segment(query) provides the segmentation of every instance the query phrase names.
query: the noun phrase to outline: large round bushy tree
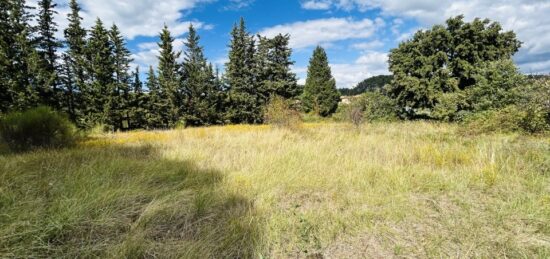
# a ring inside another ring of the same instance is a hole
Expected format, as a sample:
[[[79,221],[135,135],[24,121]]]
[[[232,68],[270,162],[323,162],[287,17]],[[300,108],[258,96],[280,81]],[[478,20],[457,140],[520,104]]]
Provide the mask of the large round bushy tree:
[[[477,83],[476,77],[478,70],[488,62],[506,59],[510,59],[520,48],[521,42],[516,38],[516,34],[512,31],[504,32],[499,23],[488,20],[475,19],[471,22],[465,22],[463,15],[447,19],[446,25],[437,25],[428,30],[419,31],[412,38],[400,44],[398,48],[392,50],[389,57],[390,71],[395,75],[389,93],[395,99],[406,117],[431,116],[432,109],[436,106],[444,94],[468,89]]]

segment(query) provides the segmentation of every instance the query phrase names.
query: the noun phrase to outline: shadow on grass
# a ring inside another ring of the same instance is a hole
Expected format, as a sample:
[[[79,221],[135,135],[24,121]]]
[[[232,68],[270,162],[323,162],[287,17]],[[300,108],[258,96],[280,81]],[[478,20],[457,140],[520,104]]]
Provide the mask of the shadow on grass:
[[[176,161],[163,158],[157,149],[151,146],[137,147],[111,147],[50,151],[41,151],[18,155],[0,156],[0,257],[14,257],[35,258],[42,257],[65,258],[89,258],[93,257],[122,258],[251,258],[260,256],[262,231],[252,202],[223,188],[224,175],[217,171],[200,169],[191,161]]]

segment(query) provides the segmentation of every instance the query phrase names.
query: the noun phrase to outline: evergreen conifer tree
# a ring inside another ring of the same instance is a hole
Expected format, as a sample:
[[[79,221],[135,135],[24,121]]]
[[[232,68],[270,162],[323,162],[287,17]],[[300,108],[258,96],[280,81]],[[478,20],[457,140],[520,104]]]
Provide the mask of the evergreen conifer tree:
[[[186,125],[193,126],[198,126],[215,124],[219,122],[218,115],[217,104],[218,93],[216,87],[214,72],[212,68],[208,63],[203,53],[203,49],[199,44],[200,39],[192,25],[190,25],[187,40],[185,44],[186,48],[184,62],[182,66],[183,76],[183,103],[182,110]]]
[[[154,70],[151,65],[147,74],[147,87],[149,92],[148,97],[148,101],[146,105],[147,110],[147,114],[146,118],[147,122],[147,129],[157,129],[166,127],[165,122],[164,113],[162,112],[166,110],[167,101],[163,98],[163,95],[159,86],[158,79]]]
[[[42,98],[44,103],[52,107],[60,109],[62,105],[61,99],[62,93],[58,90],[59,78],[58,73],[59,68],[58,63],[58,56],[57,51],[62,45],[60,41],[56,39],[55,34],[57,31],[57,25],[53,18],[57,13],[55,10],[56,4],[51,0],[40,0],[38,3],[38,23],[37,30],[38,34],[36,40],[38,46],[38,50],[41,60],[41,64],[40,71],[44,79],[42,83]]]
[[[141,83],[139,65],[132,74],[134,78],[132,84],[131,91],[131,95],[130,99],[131,101],[129,109],[130,111],[130,124],[132,129],[147,128],[147,96],[143,89],[143,83]]]
[[[111,127],[111,129],[115,129],[116,117],[112,108],[113,98],[113,92],[115,92],[116,81],[114,80],[113,73],[115,70],[115,62],[112,54],[114,49],[110,40],[109,33],[104,26],[102,21],[98,18],[94,26],[91,30],[87,46],[87,53],[88,61],[87,72],[90,78],[84,98],[84,101],[88,107],[86,114],[88,121],[93,124],[104,124]]]
[[[76,122],[78,126],[83,127],[87,126],[83,115],[88,110],[87,106],[90,104],[84,101],[92,98],[87,96],[90,91],[87,89],[86,58],[85,52],[86,48],[86,38],[87,32],[82,26],[82,18],[80,15],[80,8],[76,0],[70,0],[69,6],[71,10],[67,17],[69,23],[67,28],[64,31],[65,41],[65,45],[67,49],[65,56],[63,58],[63,75],[61,79],[65,94],[66,110],[71,118]]]
[[[130,63],[132,62],[131,53],[126,46],[126,43],[117,26],[113,25],[109,33],[110,38],[113,50],[114,71],[114,81],[115,79],[111,100],[112,98],[111,106],[114,125],[116,129],[128,129],[130,126],[130,104],[131,106],[130,93],[131,80],[130,69]]]
[[[315,50],[309,64],[307,77],[302,100],[306,112],[314,112],[319,115],[325,117],[330,115],[336,111],[339,102],[340,95],[336,88],[335,80],[332,76],[331,71],[326,53],[322,47],[318,46]]]
[[[277,95],[287,99],[296,98],[300,93],[297,83],[296,75],[291,71],[291,67],[294,63],[291,59],[292,50],[290,49],[289,44],[290,36],[280,34],[271,39],[259,36],[258,53],[258,77],[261,84],[261,88],[264,92],[265,98],[268,99],[272,95]]]
[[[180,66],[177,61],[181,54],[181,52],[175,52],[173,45],[174,40],[166,24],[160,34],[160,41],[158,45],[160,48],[160,52],[158,70],[158,83],[162,99],[161,101],[166,102],[166,104],[159,107],[163,119],[163,127],[172,127],[178,122],[180,114],[179,109],[181,106],[181,93],[180,89],[181,83],[179,75]]]
[[[257,69],[255,54],[256,54],[255,43],[254,38],[246,31],[245,20],[241,18],[240,23],[234,26],[231,34],[231,38],[229,56],[229,61],[226,65],[226,69],[225,78],[228,89],[227,104],[228,104],[226,116],[227,120],[232,123],[261,123],[263,120],[262,92],[257,81],[255,70]]]

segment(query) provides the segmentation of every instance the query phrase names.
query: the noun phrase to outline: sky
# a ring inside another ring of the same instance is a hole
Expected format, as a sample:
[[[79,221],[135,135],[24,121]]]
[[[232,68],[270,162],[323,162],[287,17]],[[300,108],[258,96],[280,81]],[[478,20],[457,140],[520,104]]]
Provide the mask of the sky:
[[[449,17],[464,14],[468,22],[477,17],[499,21],[506,30],[514,30],[524,45],[513,58],[524,73],[550,73],[550,0],[277,0],[88,0],[80,0],[85,27],[90,28],[98,16],[107,25],[117,24],[125,37],[132,52],[135,66],[140,66],[144,72],[149,65],[156,66],[158,53],[158,34],[165,23],[176,38],[175,45],[176,49],[182,50],[186,32],[190,22],[197,28],[207,57],[216,66],[223,70],[227,58],[229,35],[232,27],[241,17],[245,18],[250,33],[272,36],[290,33],[294,64],[293,68],[301,84],[305,82],[308,62],[314,48],[319,45],[326,49],[338,88],[352,87],[367,77],[389,73],[387,61],[390,50],[413,35],[415,31],[443,23]],[[55,0],[58,5],[56,20],[60,28],[59,37],[67,24],[68,0]],[[35,5],[38,0],[30,0],[28,5]]]

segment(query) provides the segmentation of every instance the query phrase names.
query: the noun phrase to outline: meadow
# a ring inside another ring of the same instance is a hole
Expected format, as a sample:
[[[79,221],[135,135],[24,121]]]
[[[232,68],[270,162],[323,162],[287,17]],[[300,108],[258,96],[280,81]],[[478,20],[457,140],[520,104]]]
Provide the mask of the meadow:
[[[18,154],[0,153],[0,258],[288,258],[550,258],[550,137],[495,133],[483,135],[468,135],[452,123],[407,122],[364,124],[358,128],[342,123],[308,123],[294,130],[267,126],[226,126],[151,132],[137,132],[93,135],[69,149],[36,151]]]

